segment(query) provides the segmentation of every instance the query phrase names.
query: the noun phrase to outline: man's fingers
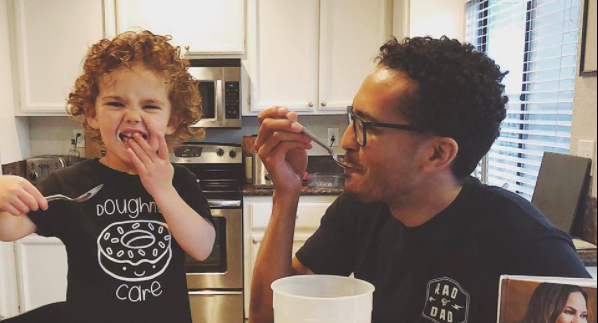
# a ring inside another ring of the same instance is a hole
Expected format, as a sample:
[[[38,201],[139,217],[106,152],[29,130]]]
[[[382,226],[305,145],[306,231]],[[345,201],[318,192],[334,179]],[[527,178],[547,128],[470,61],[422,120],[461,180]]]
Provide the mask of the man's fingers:
[[[258,120],[260,124],[266,119],[269,118],[277,118],[284,117],[288,112],[288,108],[275,106],[267,109],[258,114]]]
[[[269,163],[271,159],[272,160],[284,159],[289,151],[297,149],[306,150],[311,148],[311,143],[295,142],[282,142],[269,152],[266,158],[261,160],[265,163]]]
[[[273,133],[265,143],[260,147],[259,152],[260,156],[266,156],[279,145],[284,142],[296,142],[300,143],[307,144],[311,142],[311,138],[299,133],[280,132],[278,131]]]
[[[258,135],[255,141],[254,146],[256,151],[259,150],[262,145],[264,145],[275,132],[283,132],[294,133],[296,134],[301,132],[302,127],[299,123],[291,121],[285,118],[284,119],[280,119],[266,118],[262,123],[258,131]]]

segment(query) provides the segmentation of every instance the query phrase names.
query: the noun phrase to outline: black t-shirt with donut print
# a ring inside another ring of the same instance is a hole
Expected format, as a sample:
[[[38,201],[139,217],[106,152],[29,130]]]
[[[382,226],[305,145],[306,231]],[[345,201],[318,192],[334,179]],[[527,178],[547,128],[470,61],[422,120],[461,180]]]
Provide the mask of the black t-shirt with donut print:
[[[96,186],[104,184],[101,190],[91,199],[82,203],[59,201],[50,202],[48,210],[32,212],[28,215],[37,226],[37,235],[59,238],[65,245],[68,257],[67,308],[69,323],[89,323],[100,322],[123,323],[148,322],[191,323],[191,318],[185,271],[185,253],[171,234],[166,222],[153,198],[144,188],[139,177],[114,170],[100,163],[98,159],[85,161],[53,173],[38,187],[45,196],[58,193],[70,196],[78,196]],[[184,167],[175,165],[173,185],[184,201],[203,217],[212,222],[208,203],[197,182],[196,176]]]
[[[565,233],[556,229],[531,203],[519,196],[500,188],[483,185],[475,178],[470,178],[454,202],[426,223],[417,227],[407,227],[392,215],[387,205],[382,203],[360,203],[348,194],[342,194],[327,211],[318,230],[296,254],[301,263],[317,274],[351,275],[370,282],[375,286],[372,323],[481,323],[496,322],[500,275],[506,274],[590,278],[574,248],[571,238]]]

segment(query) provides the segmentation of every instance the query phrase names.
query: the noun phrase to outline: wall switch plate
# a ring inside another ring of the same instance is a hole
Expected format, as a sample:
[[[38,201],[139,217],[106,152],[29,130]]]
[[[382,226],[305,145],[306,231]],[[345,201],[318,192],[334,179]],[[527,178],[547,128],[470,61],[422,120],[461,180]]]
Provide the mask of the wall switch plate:
[[[85,135],[84,130],[80,129],[74,129],[73,131],[73,135],[72,139],[76,139],[77,140],[76,144],[76,148],[85,148]]]
[[[579,140],[578,143],[577,152],[577,156],[587,158],[593,159],[594,158],[595,150],[595,141],[589,140]],[[592,166],[591,174],[589,175],[593,176],[593,170],[594,166]],[[593,161],[594,164],[597,161]]]
[[[339,128],[328,128],[327,143],[329,147],[335,147],[339,146],[340,137],[339,136]]]

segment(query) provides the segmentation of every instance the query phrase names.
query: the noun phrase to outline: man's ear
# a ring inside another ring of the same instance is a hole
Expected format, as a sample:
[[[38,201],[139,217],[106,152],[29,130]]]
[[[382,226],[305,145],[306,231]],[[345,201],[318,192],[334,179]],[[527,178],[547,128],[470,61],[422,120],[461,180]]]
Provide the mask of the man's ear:
[[[431,172],[449,167],[455,159],[457,155],[458,151],[458,144],[454,139],[446,137],[437,137],[430,142],[430,146],[427,150],[427,160],[424,166],[424,171]]]

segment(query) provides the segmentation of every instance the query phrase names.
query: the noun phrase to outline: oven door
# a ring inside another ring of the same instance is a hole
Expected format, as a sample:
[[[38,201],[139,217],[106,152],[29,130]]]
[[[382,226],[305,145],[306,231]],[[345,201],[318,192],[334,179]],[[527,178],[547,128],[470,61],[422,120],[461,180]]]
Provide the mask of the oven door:
[[[193,323],[244,323],[243,295],[242,291],[232,291],[228,292],[222,291],[215,292],[211,291],[199,291],[195,292],[189,292],[189,297],[191,308]]]
[[[239,208],[212,208],[211,211],[214,218],[216,233],[216,239],[212,253],[206,260],[200,262],[188,256],[186,261],[187,281],[187,286],[190,291],[207,289],[243,289],[243,273],[242,268],[243,264],[242,247],[242,210]]]

